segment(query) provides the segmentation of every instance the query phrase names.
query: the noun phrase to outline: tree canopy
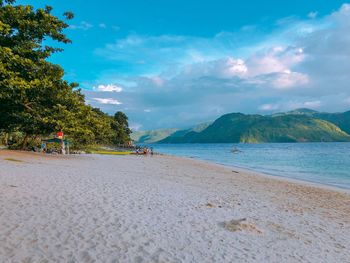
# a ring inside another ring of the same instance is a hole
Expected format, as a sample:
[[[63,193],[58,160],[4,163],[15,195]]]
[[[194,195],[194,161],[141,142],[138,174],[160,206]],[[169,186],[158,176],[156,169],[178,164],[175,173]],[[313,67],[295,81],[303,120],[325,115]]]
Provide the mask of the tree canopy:
[[[129,128],[128,122],[128,118],[123,112],[119,111],[115,113],[114,117],[114,121],[112,125],[112,127],[115,132],[114,143],[118,144],[122,144],[126,141],[130,140],[130,137],[131,131]]]
[[[37,9],[29,5],[15,5],[15,1],[11,0],[0,1],[0,133],[22,132],[26,138],[41,136],[47,136],[57,131],[61,130],[78,145],[115,142],[124,143],[129,140],[129,133],[127,119],[124,113],[121,119],[114,118],[86,104],[85,99],[77,83],[70,83],[63,79],[64,71],[60,66],[52,63],[47,60],[53,53],[63,51],[63,49],[48,45],[46,40],[51,39],[50,43],[59,43],[66,44],[71,42],[63,32],[68,26],[67,21],[73,18],[73,13],[65,12],[62,19],[51,14],[53,8],[49,6]],[[124,118],[124,121],[117,121]]]

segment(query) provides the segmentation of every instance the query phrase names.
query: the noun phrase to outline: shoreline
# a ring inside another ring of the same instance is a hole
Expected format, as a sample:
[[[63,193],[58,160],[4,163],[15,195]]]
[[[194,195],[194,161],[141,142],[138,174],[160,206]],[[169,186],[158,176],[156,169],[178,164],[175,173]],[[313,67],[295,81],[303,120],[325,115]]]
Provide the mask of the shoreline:
[[[202,162],[206,163],[210,165],[216,165],[227,168],[233,169],[237,169],[244,173],[244,172],[253,174],[257,176],[261,176],[269,178],[269,179],[286,181],[291,183],[295,183],[308,186],[323,188],[326,190],[331,190],[349,194],[350,196],[350,188],[338,186],[330,184],[323,183],[300,179],[290,177],[286,176],[278,175],[271,173],[256,170],[252,168],[229,165],[209,160],[206,160],[194,157],[179,156],[177,155],[167,154],[161,153],[161,155],[168,156],[174,158],[180,158]]]
[[[350,194],[350,187],[338,185],[338,184],[325,183],[316,181],[299,178],[291,177],[293,176],[284,175],[280,175],[276,173],[267,171],[260,171],[260,170],[248,167],[234,165],[222,163],[221,162],[207,159],[202,159],[198,157],[184,156],[166,153],[159,153],[159,154],[167,156],[182,158],[206,162],[211,164],[220,165],[226,167],[238,169],[252,173],[256,173],[258,175],[265,176],[279,180],[286,180],[292,182],[304,184],[322,188],[331,189],[343,192],[348,193]]]
[[[350,195],[350,188],[344,187],[323,183],[300,179],[290,177],[286,176],[278,175],[271,173],[259,171],[251,168],[224,164],[209,160],[202,159],[194,157],[189,157],[170,154],[162,153],[156,153],[155,155],[168,157],[176,159],[182,159],[195,162],[204,163],[208,165],[212,165],[228,169],[234,169],[238,170],[243,173],[248,173],[255,176],[259,177],[261,176],[269,179],[283,181],[289,183],[291,183],[324,189],[338,192],[348,194]],[[29,151],[15,150],[0,149],[0,152],[6,153],[6,152],[16,155],[14,156],[30,157],[41,157],[51,159],[61,159],[82,158],[90,156],[99,155],[104,155],[99,153],[85,154],[59,155],[46,154],[33,152]]]
[[[348,194],[350,195],[350,188],[342,187],[323,183],[300,179],[290,177],[286,176],[278,175],[271,173],[259,171],[251,168],[224,164],[209,160],[202,159],[194,157],[189,157],[169,154],[163,153],[156,153],[156,155],[168,157],[176,159],[182,159],[195,162],[204,163],[208,165],[212,165],[228,169],[234,169],[238,170],[243,173],[248,173],[255,176],[259,177],[261,176],[269,179],[283,181],[289,183],[291,183],[324,189],[338,192]],[[99,155],[104,155],[99,153],[85,154],[59,155],[46,154],[33,152],[29,151],[15,150],[0,149],[0,153],[2,152],[6,152],[16,155],[14,156],[30,157],[28,158],[34,157],[36,158],[41,157],[51,159],[61,159],[82,158],[90,156]]]

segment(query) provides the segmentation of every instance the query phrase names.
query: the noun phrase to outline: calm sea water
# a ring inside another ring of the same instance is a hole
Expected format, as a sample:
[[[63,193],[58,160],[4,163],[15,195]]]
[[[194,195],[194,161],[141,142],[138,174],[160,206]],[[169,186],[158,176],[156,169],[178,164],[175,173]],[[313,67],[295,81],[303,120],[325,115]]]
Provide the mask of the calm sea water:
[[[230,166],[245,168],[274,175],[324,184],[343,188],[350,189],[350,143],[274,143],[272,144],[155,144],[151,145],[154,149],[157,152],[179,156],[188,157],[209,161]],[[236,150],[233,154],[232,149]]]

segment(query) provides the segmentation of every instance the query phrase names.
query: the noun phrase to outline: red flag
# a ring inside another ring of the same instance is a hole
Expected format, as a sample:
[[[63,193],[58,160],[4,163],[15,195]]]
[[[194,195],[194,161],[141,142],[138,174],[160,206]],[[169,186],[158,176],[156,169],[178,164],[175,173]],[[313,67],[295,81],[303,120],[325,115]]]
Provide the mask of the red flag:
[[[63,137],[63,133],[64,132],[60,131],[58,132],[57,133],[57,138],[62,139]]]

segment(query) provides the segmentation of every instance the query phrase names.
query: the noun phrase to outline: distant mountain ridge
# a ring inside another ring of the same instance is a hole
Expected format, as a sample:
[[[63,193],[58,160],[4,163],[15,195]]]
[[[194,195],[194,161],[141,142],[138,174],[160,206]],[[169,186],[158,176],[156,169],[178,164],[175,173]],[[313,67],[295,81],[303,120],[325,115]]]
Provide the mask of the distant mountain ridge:
[[[202,124],[186,130],[182,130],[174,129],[174,133],[170,133],[162,139],[152,140],[155,143],[251,143],[278,142],[346,142],[350,141],[350,111],[342,113],[323,113],[308,109],[297,109],[292,111],[265,116],[256,114],[254,115],[248,115],[240,113],[231,113],[223,115],[213,122]]]
[[[174,128],[170,128],[172,129],[163,129],[147,131],[137,131],[132,133],[131,135],[131,139],[135,141],[137,143],[154,143],[162,140],[168,137],[172,134],[178,131],[178,129]]]
[[[137,143],[155,143],[161,141],[166,138],[171,137],[181,137],[188,133],[193,131],[196,132],[200,132],[208,127],[212,122],[205,122],[207,123],[202,123],[195,126],[191,128],[182,130],[175,128],[166,129],[162,129],[147,131],[137,131],[132,133],[131,135],[131,139],[135,141]]]
[[[293,115],[303,115],[312,116],[312,115],[320,112],[311,109],[305,108],[301,108],[293,110],[286,112],[277,113],[270,115],[274,117],[278,116]]]
[[[348,111],[341,113],[330,113],[320,112],[313,110],[305,108],[300,108],[302,109],[298,109],[284,113],[275,114],[272,116],[283,115],[305,115],[316,118],[324,120],[330,122],[334,124],[347,133],[350,134],[350,111]]]

